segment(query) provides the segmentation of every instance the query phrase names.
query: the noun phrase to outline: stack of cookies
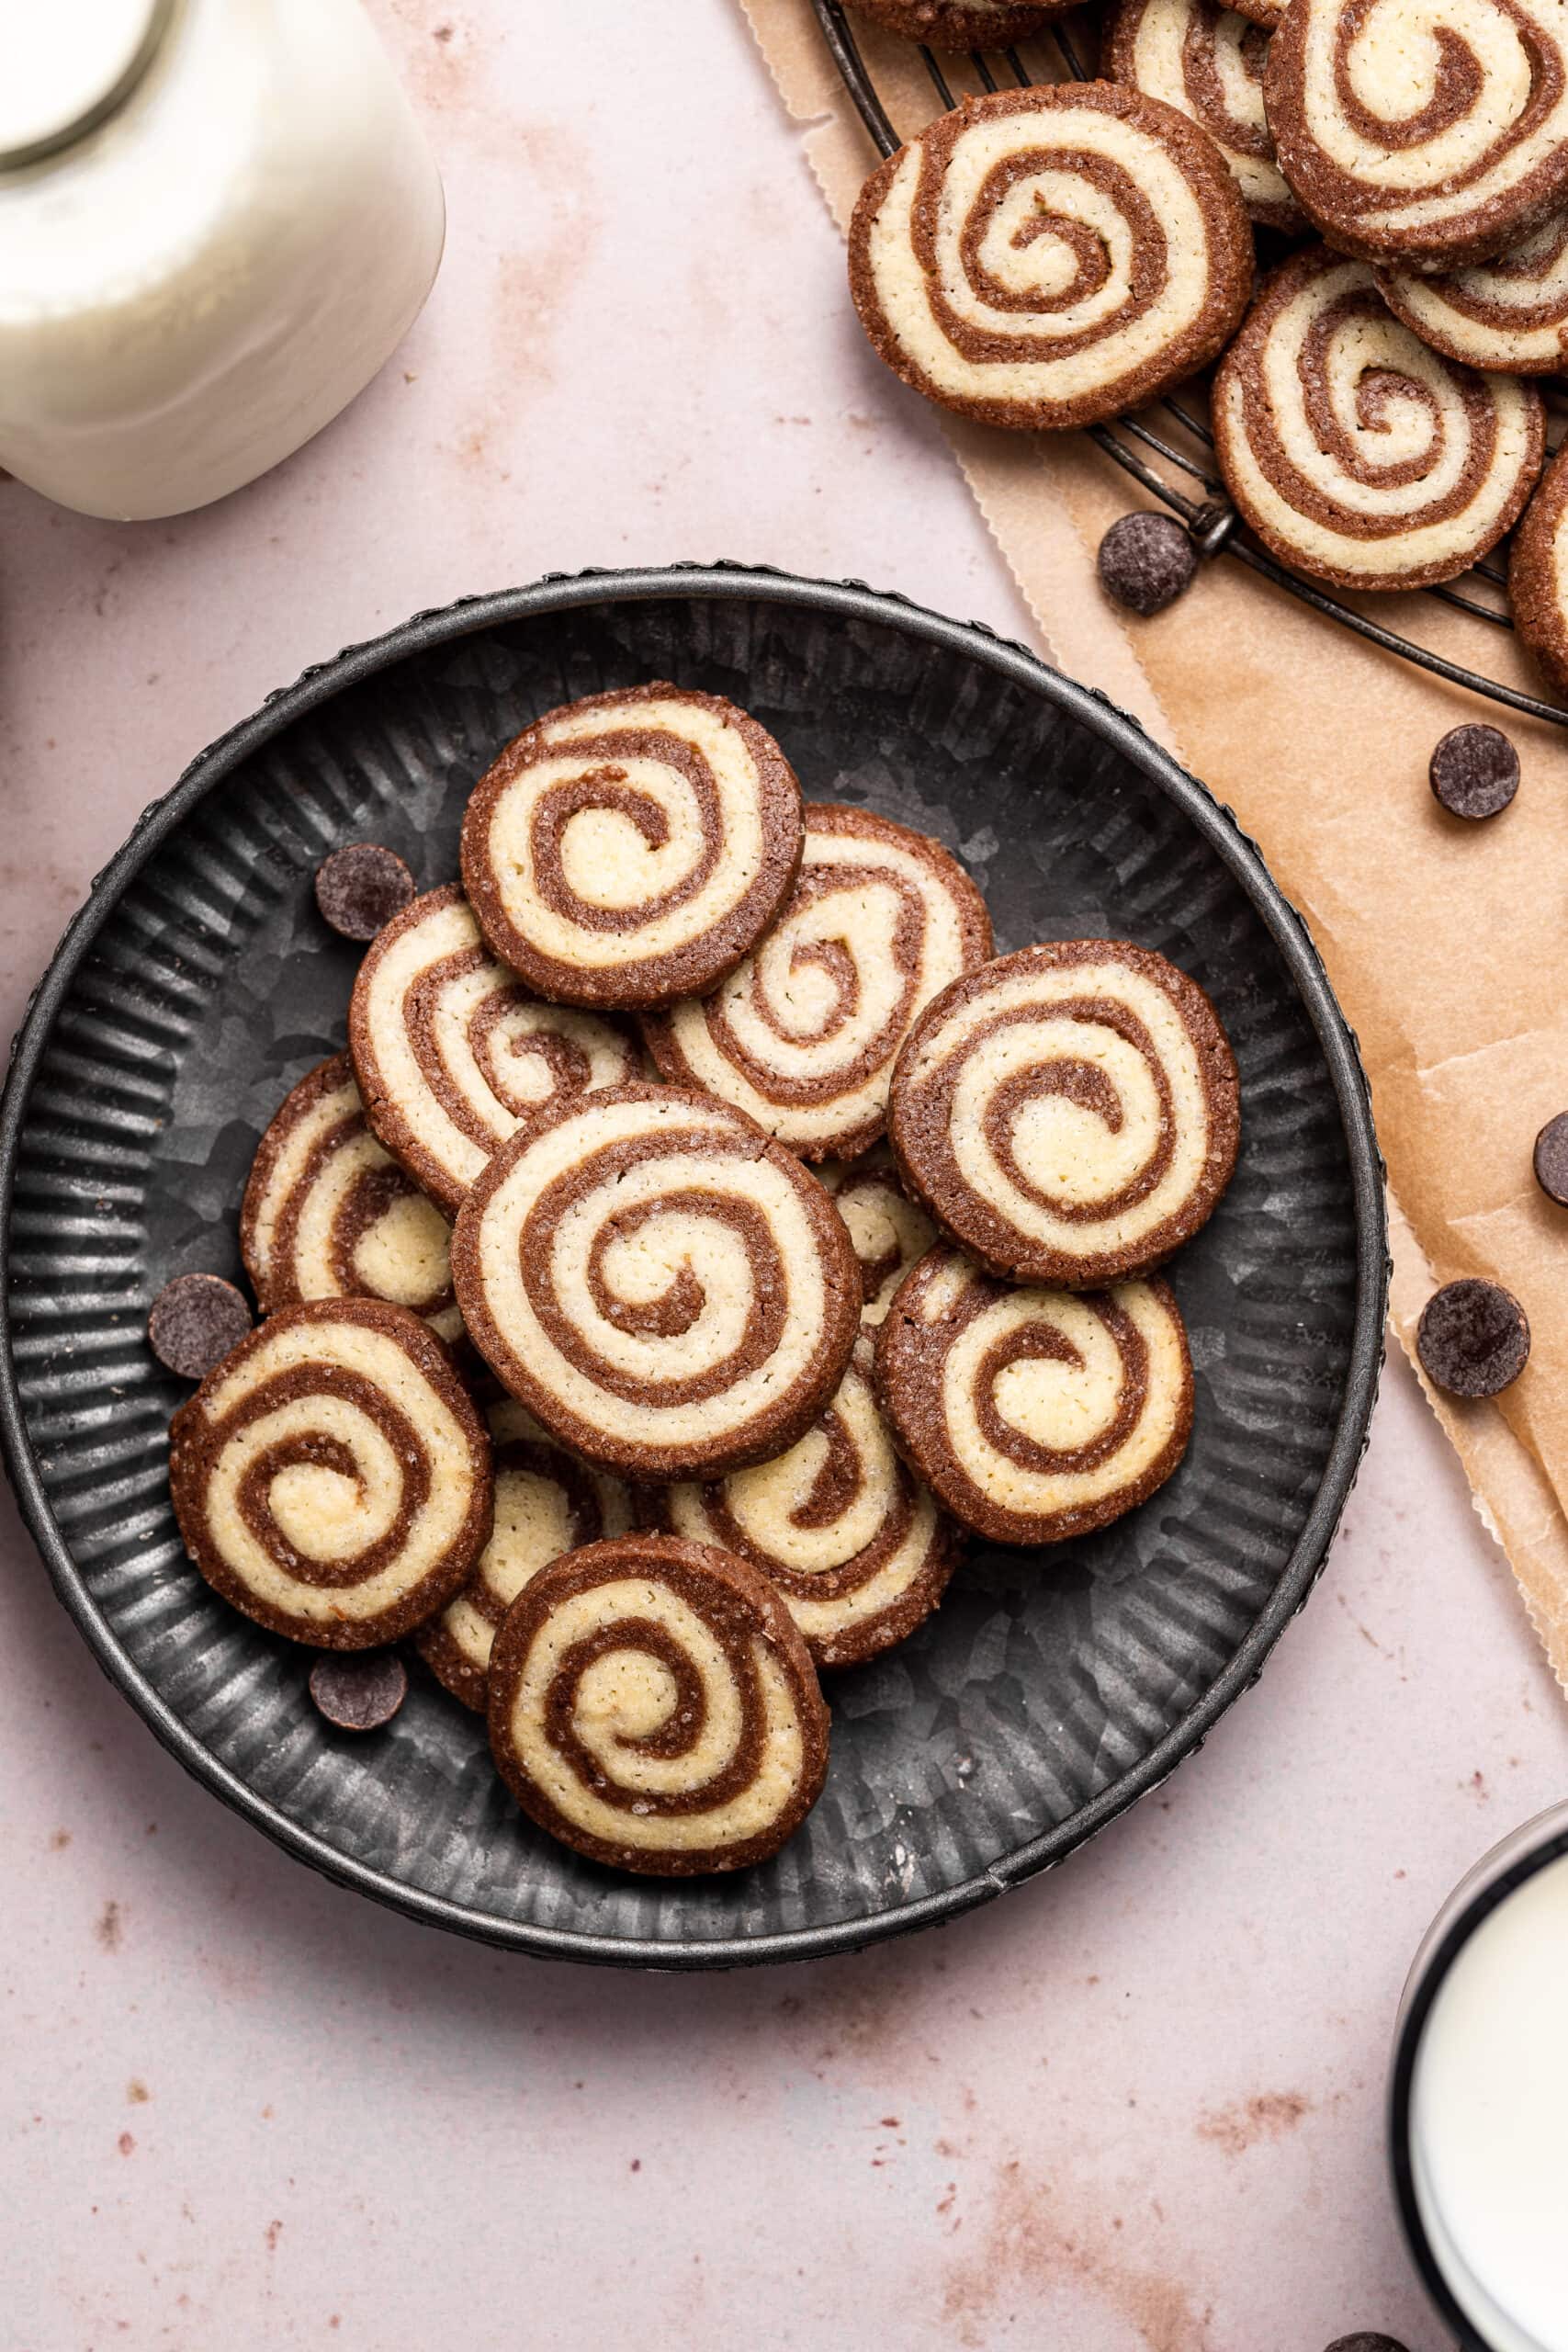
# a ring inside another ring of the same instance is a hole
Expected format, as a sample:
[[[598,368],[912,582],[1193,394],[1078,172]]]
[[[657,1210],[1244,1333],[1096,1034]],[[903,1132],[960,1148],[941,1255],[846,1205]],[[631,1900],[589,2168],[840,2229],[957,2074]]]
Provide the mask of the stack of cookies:
[[[1056,1543],[1108,1523],[1168,1478],[1188,1442],[1193,1385],[1179,1311],[1156,1270],[1207,1218],[1229,1177],[1239,1136],[1235,1068],[1213,1009],[1197,985],[1152,951],[1121,942],[1053,942],[998,958],[981,895],[942,845],[866,808],[807,804],[780,748],[753,718],[722,698],[662,684],[592,696],[536,721],[479,778],[465,815],[458,886],[415,897],[372,939],[352,992],[347,1048],[299,1081],[262,1139],[240,1217],[243,1253],[265,1318],[175,1417],[170,1475],[186,1549],[213,1587],[262,1625],[324,1649],[356,1650],[408,1635],[448,1690],[487,1715],[495,1763],[533,1820],[598,1861],[658,1874],[738,1868],[775,1850],[821,1792],[829,1742],[818,1670],[865,1661],[908,1635],[939,1603],[968,1528],[1018,1546]]]
[[[940,118],[873,173],[851,224],[851,288],[869,338],[895,371],[942,405],[996,424],[1032,429],[1093,424],[1156,399],[1216,359],[1212,413],[1217,458],[1234,504],[1260,541],[1293,570],[1344,589],[1394,592],[1453,580],[1499,544],[1518,520],[1508,583],[1519,635],[1557,687],[1568,693],[1568,457],[1546,465],[1545,411],[1534,379],[1568,366],[1568,8],[1562,0],[1111,0],[1101,21],[1101,82],[994,90]],[[975,0],[855,0],[869,17],[938,47],[994,48],[1038,29],[1062,7]],[[1251,224],[1305,242],[1256,281]]]

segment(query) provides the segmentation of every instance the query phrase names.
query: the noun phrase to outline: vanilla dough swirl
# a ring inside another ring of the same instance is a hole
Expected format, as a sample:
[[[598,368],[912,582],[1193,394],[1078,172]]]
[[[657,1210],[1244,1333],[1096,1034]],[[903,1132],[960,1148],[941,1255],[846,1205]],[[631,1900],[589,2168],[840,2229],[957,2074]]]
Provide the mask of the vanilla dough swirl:
[[[1250,219],[1289,233],[1300,232],[1306,221],[1278,166],[1265,116],[1262,84],[1269,35],[1264,26],[1212,0],[1120,0],[1106,20],[1101,51],[1107,77],[1175,107],[1207,132],[1226,160]]]
[[[1107,1524],[1146,1498],[1168,1478],[1185,1454],[1192,1417],[1192,1376],[1184,1327],[1172,1294],[1162,1280],[1137,1280],[1087,1293],[1009,1285],[989,1277],[960,1250],[939,1244],[903,1284],[876,1344],[878,1392],[908,1457],[953,1516],[996,1542],[1020,1545],[1062,1542]]]
[[[492,1484],[488,1436],[439,1340],[410,1311],[373,1299],[321,1299],[282,1308],[255,1329],[205,1380],[171,1425],[170,1480],[175,1513],[189,1555],[222,1598],[270,1631],[326,1648],[364,1648],[403,1636],[444,1607],[470,1574],[491,1532]]]
[[[892,1153],[884,1143],[852,1164],[829,1160],[817,1170],[821,1182],[833,1197],[861,1267],[863,1290],[863,1324],[869,1331],[880,1325],[900,1281],[937,1238],[934,1223],[903,1188]]]
[[[1518,516],[1540,469],[1544,447],[1544,414],[1539,393],[1526,381],[1469,368],[1431,349],[1389,311],[1367,266],[1314,246],[1292,256],[1265,280],[1247,322],[1216,374],[1211,407],[1218,461],[1233,499],[1259,537],[1291,567],[1334,584],[1366,590],[1396,590],[1433,584],[1457,577],[1497,542]]]
[[[831,805],[807,807],[802,866],[790,901],[760,943],[713,994],[644,1018],[644,1037],[662,1076],[736,1103],[783,1145],[809,1160],[834,1154],[852,1157],[869,1147],[882,1130],[894,1061],[910,1025],[930,997],[992,953],[991,926],[983,900],[969,876],[940,843],[866,809]]]
[[[1024,428],[1080,426],[1149,401],[1214,357],[1239,323],[1252,278],[1252,244],[1236,184],[1210,139],[1171,106],[1104,82],[1030,87],[965,101],[890,157],[866,182],[851,224],[850,283],[862,322],[881,357],[908,382],[944,406],[992,424]]]
[[[808,1653],[782,1600],[756,1568],[722,1552],[655,1533],[599,1542],[559,1558],[529,1581],[507,1614],[491,1655],[489,1729],[496,1766],[524,1810],[545,1831],[598,1862],[644,1874],[678,1875],[741,1868],[771,1856],[796,1828],[821,1792],[828,1761],[829,1720]]]
[[[1519,638],[1561,695],[1568,697],[1568,456],[1560,451],[1547,470],[1513,541],[1508,591]]]
[[[1524,375],[1562,374],[1568,366],[1568,209],[1557,211],[1499,257],[1433,275],[1412,268],[1381,268],[1378,285],[1391,309],[1432,347],[1472,367]]]

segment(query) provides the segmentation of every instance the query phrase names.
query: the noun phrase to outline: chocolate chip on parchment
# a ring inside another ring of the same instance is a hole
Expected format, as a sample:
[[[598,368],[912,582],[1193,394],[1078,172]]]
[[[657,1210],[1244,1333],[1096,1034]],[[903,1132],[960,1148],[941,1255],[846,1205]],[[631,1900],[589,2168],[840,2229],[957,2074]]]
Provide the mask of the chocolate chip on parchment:
[[[1533,1159],[1534,1172],[1538,1182],[1550,1198],[1560,1204],[1568,1205],[1568,1111],[1552,1117],[1541,1129],[1535,1141]]]
[[[1325,2352],[1406,2352],[1405,2346],[1391,2337],[1378,2332],[1359,2332],[1337,2339],[1325,2348]]]
[[[381,1727],[395,1716],[407,1695],[408,1677],[402,1660],[392,1651],[322,1655],[312,1667],[309,1679],[310,1692],[318,1711],[340,1729],[360,1732]]]
[[[326,922],[342,935],[355,941],[368,941],[414,898],[417,887],[408,865],[391,849],[375,842],[356,842],[332,853],[318,868],[314,886],[318,907]]]
[[[1503,1285],[1468,1277],[1450,1283],[1438,1291],[1425,1307],[1417,1328],[1416,1347],[1421,1365],[1435,1385],[1460,1397],[1475,1398],[1495,1396],[1518,1376],[1529,1354],[1530,1338],[1528,1320],[1517,1300]]]
[[[152,1351],[167,1368],[186,1379],[199,1380],[228,1355],[252,1328],[253,1313],[241,1293],[230,1282],[210,1273],[192,1272],[173,1278],[155,1297],[149,1314],[148,1334]]]
[[[1098,558],[1099,576],[1107,594],[1116,602],[1144,616],[1151,616],[1167,607],[1189,584],[1197,567],[1198,558],[1188,533],[1176,517],[1141,510],[1122,517],[1108,529],[1100,542]]]
[[[1520,771],[1517,751],[1506,734],[1488,724],[1470,723],[1453,729],[1440,739],[1430,756],[1429,779],[1434,797],[1451,813],[1466,820],[1483,820],[1496,815],[1510,804],[1519,786]]]

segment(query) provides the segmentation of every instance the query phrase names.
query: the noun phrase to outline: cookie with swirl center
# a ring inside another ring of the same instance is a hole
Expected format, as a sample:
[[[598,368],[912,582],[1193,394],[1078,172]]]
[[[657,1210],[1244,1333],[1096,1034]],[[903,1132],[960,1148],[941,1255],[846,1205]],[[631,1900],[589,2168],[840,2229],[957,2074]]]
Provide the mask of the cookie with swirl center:
[[[556,1557],[593,1542],[628,1532],[634,1525],[633,1493],[621,1480],[589,1464],[558,1444],[521,1405],[508,1396],[491,1403],[486,1413],[494,1464],[494,1526],[472,1577],[441,1614],[418,1631],[414,1645],[445,1687],[467,1705],[482,1713],[487,1703],[489,1665],[495,1634],[512,1603],[527,1582]]]
[[[565,1099],[637,1077],[640,1062],[635,1037],[613,1018],[539,1001],[484,945],[474,914],[458,887],[447,886],[419,897],[378,933],[356,976],[349,1014],[349,1047],[368,1124],[386,1148],[441,1206],[454,1212],[493,1151],[526,1119]]]
[[[497,1634],[490,1670],[489,1726],[495,1764],[525,1814],[551,1836],[600,1863],[644,1874],[680,1875],[739,1869],[768,1858],[793,1834],[820,1794],[828,1764],[829,1718],[809,1655],[783,1600],[758,1569],[721,1550],[646,1532],[595,1544],[554,1561],[525,1586]]]
[[[958,1533],[896,1452],[868,1375],[868,1369],[852,1363],[829,1406],[807,1434],[779,1457],[712,1482],[678,1484],[664,1490],[657,1503],[662,1524],[677,1536],[718,1546],[760,1568],[782,1593],[818,1667],[861,1664],[906,1637],[938,1604],[958,1558]]]
[[[1496,544],[1516,520],[1540,471],[1544,447],[1544,413],[1539,392],[1521,379],[1473,370],[1429,348],[1383,303],[1370,268],[1318,245],[1293,255],[1265,279],[1247,321],[1216,372],[1211,407],[1217,458],[1233,499],[1259,538],[1291,568],[1336,585],[1369,591],[1410,589],[1454,579]]]
[[[1035,1282],[1093,1286],[1158,1265],[1206,1222],[1230,1179],[1239,1139],[1239,1090],[1235,1060],[1214,1008],[1201,987],[1158,954],[1126,942],[1049,942],[1004,957],[954,984],[929,1008],[906,1045],[895,1079],[889,1134],[906,1182],[948,1232],[993,1272]]]
[[[442,1344],[416,1315],[377,1299],[310,1300],[276,1312],[210,1373],[171,1424],[170,1476],[173,1502],[186,1550],[208,1582],[228,1601],[267,1630],[327,1649],[367,1649],[406,1634],[443,1608],[469,1577],[491,1532],[492,1478],[488,1435]]]
[[[1568,16],[1560,0],[1291,0],[1269,49],[1264,85],[1266,112],[1281,169],[1307,216],[1337,251],[1373,263],[1462,263],[1492,256],[1539,225],[1568,198]]]
[[[461,855],[465,887],[489,945],[542,995],[561,1004],[645,1009],[710,989],[748,953],[788,898],[801,854],[800,786],[776,742],[755,720],[724,697],[658,683],[593,695],[545,715],[503,751],[475,786],[463,822]]]
[[[1568,696],[1568,454],[1560,451],[1546,471],[1512,543],[1508,593],[1519,638],[1560,694]]]
[[[1141,92],[1105,82],[1035,86],[967,100],[895,153],[869,178],[856,206],[850,238],[851,288],[862,323],[881,358],[907,381],[942,405],[986,423],[1024,429],[1077,427],[1143,404],[1206,364],[1227,343],[1246,308],[1253,270],[1252,242],[1235,181],[1211,140],[1182,114]]]
[[[1568,209],[1552,213],[1541,226],[1495,258],[1434,275],[1412,267],[1379,269],[1378,286],[1390,308],[1432,347],[1472,367],[1518,375],[1560,374],[1568,367]]]
[[[1102,66],[1109,78],[1174,107],[1198,123],[1216,143],[1236,182],[1250,219],[1290,234],[1304,230],[1306,220],[1278,165],[1264,111],[1262,82],[1269,35],[1264,26],[1212,0],[1120,0],[1106,20],[1102,40]]]
[[[893,1065],[908,1030],[924,1004],[953,978],[986,961],[992,952],[991,925],[983,899],[969,876],[939,842],[865,808],[819,804],[805,808],[803,861],[792,898],[772,928],[716,991],[643,1018],[644,1038],[662,1076],[736,1103],[778,1141],[807,1159],[858,1155],[882,1132]]]
[[[806,1169],[735,1108],[703,1096],[637,1083],[583,1098],[534,1122],[494,1157],[462,1208],[453,1236],[454,1283],[470,1336],[505,1387],[565,1443],[592,1461],[636,1479],[662,1482],[764,1459],[794,1442],[814,1421],[844,1374],[859,1327],[863,1286],[852,1243],[829,1195]]]
[[[863,1289],[863,1327],[871,1331],[880,1325],[902,1278],[938,1238],[933,1222],[903,1187],[892,1152],[884,1143],[855,1162],[827,1161],[817,1170],[826,1189],[832,1194],[861,1267]]]
[[[307,1298],[355,1295],[380,1298],[418,1313],[448,1345],[460,1339],[462,1327],[449,1277],[449,1222],[370,1134],[347,1055],[324,1060],[294,1087],[276,1114],[259,1145],[240,1215],[241,1252],[264,1315]]]
[[[957,1520],[998,1543],[1023,1545],[1064,1542],[1106,1525],[1148,1498],[1177,1468],[1187,1448],[1192,1416],[1192,1377],[1185,1329],[1174,1296],[1163,1280],[1140,1279],[1082,1294],[1044,1287],[1015,1288],[988,1276],[963,1252],[942,1243],[927,1255],[902,1285],[877,1341],[877,1390],[908,1458]]]
[[[894,31],[936,49],[953,51],[1002,48],[1029,37],[1049,19],[1077,4],[1073,0],[850,0],[857,13]]]

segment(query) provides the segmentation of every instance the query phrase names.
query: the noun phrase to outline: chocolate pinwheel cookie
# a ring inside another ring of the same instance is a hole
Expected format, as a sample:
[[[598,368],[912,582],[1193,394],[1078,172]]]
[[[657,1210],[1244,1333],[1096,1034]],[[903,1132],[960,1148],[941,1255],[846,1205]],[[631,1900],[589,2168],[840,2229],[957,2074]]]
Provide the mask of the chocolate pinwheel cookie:
[[[1003,48],[1029,36],[1052,17],[1077,4],[1075,0],[850,0],[857,13],[909,38],[944,51]]]
[[[1231,497],[1260,538],[1292,568],[1337,585],[1362,590],[1399,590],[1442,582],[1464,571],[1504,536],[1522,509],[1542,462],[1545,421],[1539,393],[1519,378],[1477,372],[1429,348],[1386,308],[1369,267],[1316,245],[1293,255],[1265,279],[1245,325],[1216,372],[1211,408],[1216,452]]]
[[[1382,268],[1377,273],[1379,288],[1390,307],[1430,346],[1472,367],[1517,374],[1561,374],[1568,365],[1568,210],[1560,210],[1499,256],[1444,273],[1427,274],[1414,268]]]
[[[851,1241],[829,1197],[806,1169],[736,1109],[706,1097],[637,1083],[585,1097],[534,1122],[493,1158],[459,1213],[453,1241],[454,1280],[469,1334],[505,1386],[568,1446],[634,1479],[670,1480],[769,1458],[805,1434],[843,1376],[859,1327],[863,1285]]]
[[[1561,0],[1292,0],[1270,47],[1265,76],[1265,105],[1280,166],[1304,211],[1337,251],[1372,263],[1458,263],[1487,258],[1538,226],[1568,198],[1568,20]]]
[[[929,1007],[904,1046],[894,1081],[889,1134],[906,1182],[943,1227],[991,1271],[1037,1282],[1093,1286],[1158,1265],[1206,1222],[1230,1179],[1239,1138],[1239,1092],[1235,1060],[1214,1009],[1201,988],[1156,953],[1123,942],[1049,942],[1004,957],[953,984]]]
[[[1513,543],[1509,574],[1510,600],[1519,637],[1560,694],[1568,695],[1568,453],[1560,452],[1551,464],[1528,509]]]
[[[714,1482],[677,1484],[662,1491],[658,1506],[662,1523],[680,1537],[721,1547],[761,1570],[783,1594],[816,1662],[822,1667],[860,1663],[906,1637],[938,1604],[958,1557],[958,1533],[897,1454],[866,1371],[852,1363],[832,1401],[810,1431],[783,1455]]]
[[[459,1339],[462,1326],[450,1283],[448,1222],[378,1142],[367,1126],[349,1057],[340,1054],[317,1066],[291,1090],[261,1139],[241,1210],[240,1238],[243,1258],[264,1315],[307,1298],[357,1295],[383,1299],[420,1314],[448,1344]]]
[[[1059,428],[1085,424],[1148,401],[1213,358],[1234,332],[1246,307],[1253,269],[1252,243],[1235,182],[1212,141],[1180,112],[1140,92],[1103,82],[1027,87],[965,101],[890,157],[868,180],[856,207],[850,235],[851,288],[862,322],[881,357],[908,383],[946,407],[999,426]]]
[[[864,1150],[882,1131],[894,1062],[910,1024],[931,995],[992,954],[992,933],[983,899],[966,873],[940,843],[867,809],[830,805],[806,808],[802,863],[792,898],[770,930],[714,993],[644,1017],[644,1039],[664,1077],[734,1102],[786,1148],[808,1159]]]
[[[592,696],[547,714],[506,748],[475,786],[462,826],[462,876],[488,944],[545,997],[566,1004],[643,1009],[710,989],[751,947],[788,898],[801,854],[800,787],[776,742],[752,718],[722,697],[658,683]]]
[[[492,1478],[487,1433],[440,1340],[410,1311],[375,1299],[318,1299],[282,1308],[255,1329],[208,1377],[171,1423],[170,1477],[174,1506],[186,1548],[202,1575],[225,1600],[268,1630],[328,1649],[364,1649],[401,1636],[440,1610],[468,1579],[491,1532]]]
[[[997,1542],[1018,1545],[1061,1542],[1107,1524],[1145,1499],[1173,1473],[1186,1451],[1192,1416],[1192,1375],[1184,1328],[1173,1295],[1162,1280],[1136,1280],[1082,1294],[1041,1287],[1016,1288],[989,1277],[962,1252],[943,1243],[931,1250],[902,1284],[876,1342],[876,1387],[907,1455],[954,1517]]]
[[[613,1475],[595,1469],[556,1443],[516,1400],[505,1396],[491,1404],[486,1412],[494,1464],[494,1526],[472,1577],[440,1615],[419,1629],[414,1645],[446,1688],[467,1705],[483,1713],[487,1703],[489,1664],[495,1633],[520,1590],[541,1569],[566,1552],[630,1531],[635,1521],[631,1491]]]
[[[891,1152],[884,1144],[852,1165],[830,1160],[817,1171],[836,1203],[861,1266],[864,1295],[863,1324],[871,1330],[881,1323],[900,1281],[937,1238],[933,1222],[904,1189]]]
[[[1278,166],[1264,112],[1262,79],[1269,36],[1264,26],[1212,0],[1119,0],[1104,22],[1101,66],[1109,78],[1176,107],[1200,125],[1218,146],[1236,182],[1249,218],[1292,234],[1305,228],[1305,219]]]
[[[820,1793],[828,1763],[829,1719],[808,1653],[782,1598],[756,1568],[723,1552],[661,1534],[637,1534],[595,1544],[555,1561],[526,1584],[498,1632],[490,1668],[489,1727],[496,1766],[524,1810],[546,1832],[599,1862],[649,1875],[682,1875],[740,1868],[771,1856],[798,1826]]]

